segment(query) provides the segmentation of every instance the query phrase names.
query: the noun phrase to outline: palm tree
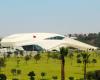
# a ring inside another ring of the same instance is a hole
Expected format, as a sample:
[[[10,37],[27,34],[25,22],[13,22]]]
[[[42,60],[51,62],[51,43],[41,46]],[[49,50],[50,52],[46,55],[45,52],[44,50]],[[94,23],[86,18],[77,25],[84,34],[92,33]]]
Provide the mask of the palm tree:
[[[68,48],[61,47],[60,49],[61,59],[61,80],[65,80],[65,74],[64,70],[65,62],[65,56],[67,56],[68,52]]]
[[[82,61],[84,65],[84,80],[86,80],[86,68],[87,64],[89,61],[90,54],[89,54],[85,52],[83,53],[81,53],[82,59]]]

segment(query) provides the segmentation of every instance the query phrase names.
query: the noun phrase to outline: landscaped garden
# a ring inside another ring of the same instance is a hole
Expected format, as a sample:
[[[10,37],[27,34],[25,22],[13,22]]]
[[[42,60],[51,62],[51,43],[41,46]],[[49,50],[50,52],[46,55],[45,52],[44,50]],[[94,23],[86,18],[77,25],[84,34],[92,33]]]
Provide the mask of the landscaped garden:
[[[22,54],[19,58],[16,54],[14,57],[10,57],[8,54],[8,56],[3,58],[3,59],[4,60],[0,59],[0,72],[1,74],[5,74],[6,75],[8,80],[31,80],[30,77],[31,77],[31,73],[34,78],[35,78],[35,80],[61,80],[61,61],[59,53],[55,52],[49,53],[41,53],[43,52],[39,53],[41,55],[37,55],[33,57],[31,55],[23,57]],[[78,59],[81,59],[80,54],[80,53],[73,51],[75,52],[68,53],[67,57],[66,55],[65,58],[65,80],[69,80],[69,79],[69,78],[73,78],[75,79],[70,79],[71,80],[78,80],[84,77],[84,65],[82,61]],[[86,66],[87,72],[91,71],[100,70],[100,53],[92,52],[87,52],[90,54],[89,61]],[[32,80],[33,80],[34,80],[33,78]]]

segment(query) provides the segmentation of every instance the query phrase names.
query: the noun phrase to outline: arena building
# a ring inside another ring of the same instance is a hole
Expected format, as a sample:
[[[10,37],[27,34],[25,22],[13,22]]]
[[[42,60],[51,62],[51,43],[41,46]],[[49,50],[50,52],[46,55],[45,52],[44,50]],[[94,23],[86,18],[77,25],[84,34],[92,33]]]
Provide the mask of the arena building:
[[[52,33],[21,33],[19,34],[14,34],[6,37],[2,39],[1,44],[1,46],[6,48],[9,47],[15,49],[19,49],[27,51],[34,51],[47,50],[51,51],[52,50],[59,50],[60,47],[71,47],[76,48],[82,50],[94,50],[98,48],[90,45],[76,40],[68,37],[66,37],[63,35]]]

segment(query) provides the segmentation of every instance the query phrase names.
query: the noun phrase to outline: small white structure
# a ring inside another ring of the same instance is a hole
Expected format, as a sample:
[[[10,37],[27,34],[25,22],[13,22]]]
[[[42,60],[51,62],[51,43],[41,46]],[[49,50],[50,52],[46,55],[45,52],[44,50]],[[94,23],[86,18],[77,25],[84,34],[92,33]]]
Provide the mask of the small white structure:
[[[59,50],[59,48],[63,46],[66,47],[72,47],[77,48],[81,50],[87,50],[94,49],[94,50],[98,48],[93,46],[92,46],[82,42],[75,40],[71,38],[66,37],[62,35],[53,33],[19,33],[21,34],[17,34],[11,35],[2,39],[1,44],[3,47],[10,47],[18,49],[20,49],[28,51],[34,51],[32,50],[37,51],[38,51],[42,49],[49,50],[55,50],[53,49]]]

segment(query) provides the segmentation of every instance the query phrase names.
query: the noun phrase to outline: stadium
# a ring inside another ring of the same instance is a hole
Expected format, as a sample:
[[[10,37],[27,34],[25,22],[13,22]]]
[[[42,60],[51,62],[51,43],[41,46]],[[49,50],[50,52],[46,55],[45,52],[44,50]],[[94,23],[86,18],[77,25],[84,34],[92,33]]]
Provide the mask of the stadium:
[[[55,50],[59,50],[60,47],[71,47],[76,48],[80,50],[94,50],[98,48],[90,45],[76,40],[65,36],[63,35],[52,33],[20,33],[18,34],[14,34],[6,37],[2,39],[1,44],[2,47],[5,48],[9,48],[9,47],[13,49],[16,49],[28,51],[34,51],[49,50],[47,51]]]

